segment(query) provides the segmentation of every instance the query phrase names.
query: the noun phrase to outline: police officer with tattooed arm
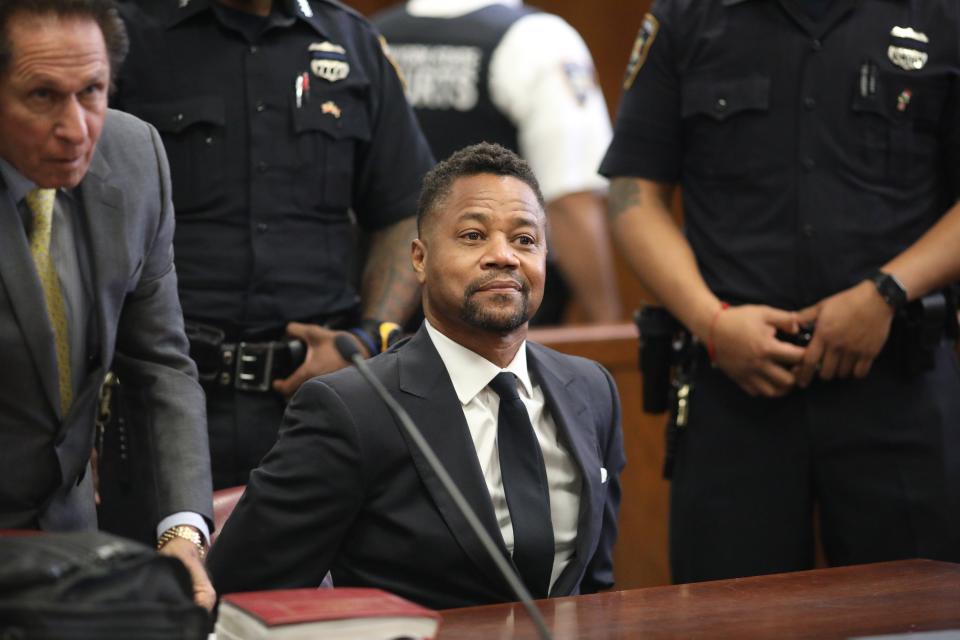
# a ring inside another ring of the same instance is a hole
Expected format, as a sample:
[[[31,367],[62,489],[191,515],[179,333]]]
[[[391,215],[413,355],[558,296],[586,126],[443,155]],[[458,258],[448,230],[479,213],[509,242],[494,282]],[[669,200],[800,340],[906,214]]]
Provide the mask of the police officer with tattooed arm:
[[[683,426],[677,429],[671,491],[671,560],[674,580],[683,582],[811,568],[814,558],[813,512],[818,511],[823,548],[831,565],[915,557],[960,560],[960,378],[954,348],[956,311],[945,288],[960,276],[960,18],[956,2],[853,0],[659,0],[645,17],[631,55],[613,141],[600,170],[611,178],[613,232],[638,276],[696,339],[685,367],[688,385]],[[685,227],[682,232],[670,215],[675,186],[682,189]]]
[[[205,386],[215,489],[246,483],[248,473],[274,443],[286,399],[308,378],[346,365],[332,345],[336,331],[350,331],[367,354],[382,350],[418,303],[419,290],[407,255],[415,234],[414,214],[421,178],[434,162],[405,98],[401,82],[375,31],[361,15],[337,2],[322,0],[131,0],[120,5],[131,35],[131,52],[118,84],[117,105],[157,126],[170,158],[177,223],[175,245],[180,294],[191,337],[191,351]],[[364,260],[355,237],[358,227],[370,241]],[[354,284],[356,264],[363,264],[359,287]]]

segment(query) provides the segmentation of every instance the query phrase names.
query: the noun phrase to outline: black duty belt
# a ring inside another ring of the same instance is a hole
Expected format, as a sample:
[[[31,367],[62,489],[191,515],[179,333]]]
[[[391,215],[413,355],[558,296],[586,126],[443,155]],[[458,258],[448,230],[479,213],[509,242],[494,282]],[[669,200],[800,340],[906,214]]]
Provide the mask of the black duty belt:
[[[294,339],[283,340],[227,342],[225,332],[213,326],[187,321],[186,332],[190,342],[190,355],[197,365],[200,382],[207,390],[232,388],[249,392],[271,392],[273,381],[287,377],[303,363],[306,353],[306,346],[302,341]]]

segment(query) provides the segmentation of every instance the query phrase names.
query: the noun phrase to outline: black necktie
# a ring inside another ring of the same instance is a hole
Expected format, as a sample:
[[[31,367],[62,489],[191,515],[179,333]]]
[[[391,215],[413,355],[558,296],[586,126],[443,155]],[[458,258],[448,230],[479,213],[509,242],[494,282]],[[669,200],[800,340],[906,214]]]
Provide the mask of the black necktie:
[[[500,397],[498,420],[498,450],[503,483],[514,535],[513,561],[534,598],[547,598],[554,557],[554,541],[547,480],[542,453],[525,406],[518,396],[516,375],[502,371],[488,384]]]

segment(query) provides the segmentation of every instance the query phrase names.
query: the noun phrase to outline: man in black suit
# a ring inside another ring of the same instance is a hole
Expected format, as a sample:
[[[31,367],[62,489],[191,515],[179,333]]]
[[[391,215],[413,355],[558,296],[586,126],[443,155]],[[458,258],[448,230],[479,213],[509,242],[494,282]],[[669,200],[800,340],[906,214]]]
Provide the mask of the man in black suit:
[[[542,299],[546,252],[543,201],[535,176],[519,157],[498,145],[480,144],[460,150],[426,176],[418,210],[419,237],[412,245],[412,262],[423,287],[424,325],[410,340],[369,362],[376,376],[414,419],[506,557],[512,561],[536,598],[593,592],[613,585],[612,562],[624,459],[617,391],[609,374],[595,362],[561,354],[526,341],[527,323]],[[329,569],[337,586],[377,586],[436,609],[514,600],[514,596],[429,466],[383,403],[352,367],[305,383],[288,407],[278,442],[251,477],[247,490],[213,549],[208,566],[219,593],[318,585]]]

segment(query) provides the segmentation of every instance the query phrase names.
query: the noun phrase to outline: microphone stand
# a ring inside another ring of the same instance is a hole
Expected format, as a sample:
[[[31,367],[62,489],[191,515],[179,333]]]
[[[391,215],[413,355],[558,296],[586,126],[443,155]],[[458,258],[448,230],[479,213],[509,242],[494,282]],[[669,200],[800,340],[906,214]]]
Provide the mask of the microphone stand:
[[[350,337],[343,335],[335,337],[335,345],[341,356],[354,364],[359,372],[374,389],[392,412],[400,421],[409,436],[414,442],[460,510],[483,545],[485,549],[531,618],[542,640],[552,640],[552,636],[538,608],[534,606],[530,593],[517,575],[504,558],[455,483],[420,431],[403,408],[372,373]]]

